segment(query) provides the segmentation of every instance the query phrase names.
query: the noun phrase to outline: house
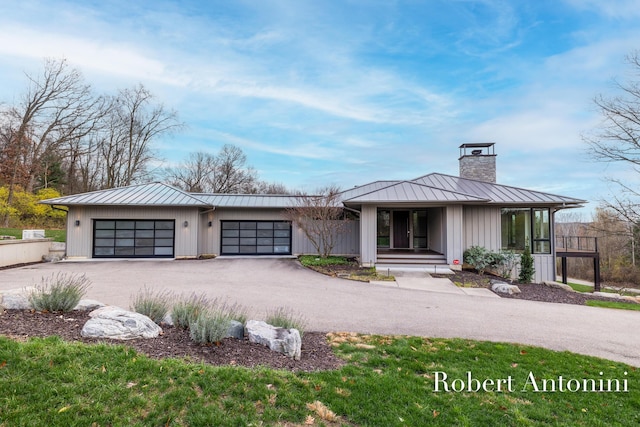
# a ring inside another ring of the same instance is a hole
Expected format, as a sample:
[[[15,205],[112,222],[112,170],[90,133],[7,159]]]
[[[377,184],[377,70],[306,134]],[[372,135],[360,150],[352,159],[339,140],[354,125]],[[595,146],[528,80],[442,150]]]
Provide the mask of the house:
[[[340,200],[345,209],[357,215],[350,228],[342,232],[334,253],[357,256],[363,266],[444,265],[453,266],[462,263],[464,249],[478,245],[494,251],[505,249],[518,251],[530,248],[535,261],[536,281],[555,280],[554,214],[561,209],[578,207],[586,201],[573,198],[496,184],[496,156],[493,143],[460,145],[460,176],[433,173],[406,181],[377,181],[342,191]],[[284,195],[241,195],[188,193],[162,183],[152,183],[48,199],[42,203],[67,207],[67,258],[194,258],[202,256],[276,255],[285,256],[314,253],[313,247],[301,231],[282,216],[285,208],[297,205],[296,197]]]

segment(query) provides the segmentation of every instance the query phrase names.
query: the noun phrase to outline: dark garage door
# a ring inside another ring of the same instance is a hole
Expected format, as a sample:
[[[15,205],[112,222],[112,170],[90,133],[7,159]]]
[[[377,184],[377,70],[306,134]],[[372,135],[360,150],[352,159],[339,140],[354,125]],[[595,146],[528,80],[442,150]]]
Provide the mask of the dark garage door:
[[[94,220],[93,258],[121,258],[142,257],[146,258],[157,257],[172,258],[174,254],[174,238],[175,220]]]
[[[222,232],[221,255],[291,255],[291,223],[287,221],[221,221],[221,226]]]

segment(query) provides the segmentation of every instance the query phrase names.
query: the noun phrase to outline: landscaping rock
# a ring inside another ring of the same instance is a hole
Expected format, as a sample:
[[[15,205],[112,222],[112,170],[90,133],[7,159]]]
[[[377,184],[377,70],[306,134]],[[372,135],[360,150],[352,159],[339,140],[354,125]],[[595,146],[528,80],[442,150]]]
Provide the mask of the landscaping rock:
[[[258,343],[268,347],[273,351],[282,353],[296,360],[300,360],[301,354],[301,346],[302,342],[300,334],[297,329],[287,329],[270,325],[263,321],[249,320],[246,325],[246,331],[250,342]]]
[[[509,295],[522,293],[518,286],[509,284],[505,282],[497,281],[491,281],[491,288],[493,292],[500,293],[509,294]]]
[[[228,337],[238,339],[244,339],[244,325],[240,322],[233,320],[232,319],[229,323],[229,328],[228,328],[226,337]]]
[[[75,310],[86,311],[92,311],[102,307],[105,307],[105,304],[104,304],[99,301],[91,299],[83,299],[79,301],[79,302],[74,309]]]
[[[625,302],[633,302],[637,303],[638,301],[638,297],[624,296],[617,293],[605,292],[593,292],[593,295],[597,296]]]
[[[25,287],[25,288],[2,291],[0,291],[0,307],[4,307],[6,309],[17,309],[22,310],[27,309],[31,309],[32,307],[28,297],[30,293],[34,290],[34,287]]]
[[[89,314],[91,318],[83,327],[81,333],[81,337],[102,338],[124,340],[140,338],[154,338],[162,333],[162,329],[157,325],[148,317],[141,314],[125,310],[118,307],[110,306],[106,306],[93,311]]]
[[[575,290],[570,286],[566,284],[557,282],[549,281],[544,281],[543,284],[550,287],[555,288],[562,289],[569,292],[575,292]]]

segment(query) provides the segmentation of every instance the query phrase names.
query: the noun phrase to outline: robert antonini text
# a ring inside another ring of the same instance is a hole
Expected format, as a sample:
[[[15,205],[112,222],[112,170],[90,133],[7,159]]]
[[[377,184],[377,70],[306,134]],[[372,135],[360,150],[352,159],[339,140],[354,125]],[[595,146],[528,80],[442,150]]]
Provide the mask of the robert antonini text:
[[[480,379],[474,377],[470,370],[461,378],[450,378],[446,372],[436,371],[434,375],[434,392],[513,392],[517,390],[524,392],[554,393],[603,392],[610,392],[615,393],[628,392],[628,372],[623,372],[623,378],[605,378],[603,371],[599,372],[597,378],[566,378],[561,375],[549,378],[540,378],[531,371],[525,376],[517,379],[510,375],[504,378],[488,378]]]

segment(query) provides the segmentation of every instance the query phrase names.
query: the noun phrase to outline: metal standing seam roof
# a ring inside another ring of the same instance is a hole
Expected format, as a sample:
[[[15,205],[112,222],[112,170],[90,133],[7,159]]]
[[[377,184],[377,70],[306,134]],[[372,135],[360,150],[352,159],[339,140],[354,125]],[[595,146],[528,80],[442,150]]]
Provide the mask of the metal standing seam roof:
[[[211,206],[208,203],[184,191],[168,185],[156,182],[156,183],[143,184],[79,194],[44,200],[40,203],[52,205],[108,205],[131,206],[189,206],[202,207]]]
[[[343,201],[347,203],[371,203],[376,202],[385,203],[392,202],[399,203],[442,202],[468,202],[485,203],[489,200],[475,196],[442,189],[410,181],[400,181],[402,182],[392,183],[383,188],[376,189],[368,193],[357,196]]]
[[[265,208],[286,208],[296,206],[298,198],[296,196],[284,195],[271,195],[249,194],[215,194],[195,193],[194,196],[206,202],[210,205],[218,207],[242,207]]]
[[[578,205],[587,202],[583,200],[543,192],[498,184],[462,178],[455,176],[433,173],[411,180],[415,182],[439,188],[445,190],[458,192],[478,197],[487,199],[494,204],[563,204]]]

